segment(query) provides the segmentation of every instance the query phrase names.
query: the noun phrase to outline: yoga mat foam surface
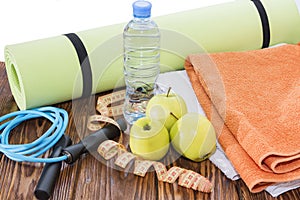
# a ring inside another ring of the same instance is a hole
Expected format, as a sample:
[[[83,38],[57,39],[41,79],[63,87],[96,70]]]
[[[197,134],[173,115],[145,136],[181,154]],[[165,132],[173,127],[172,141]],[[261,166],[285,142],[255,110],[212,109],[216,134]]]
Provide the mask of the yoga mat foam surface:
[[[239,51],[262,48],[263,39],[262,25],[259,13],[253,2],[244,0],[226,3],[158,17],[154,19],[161,29],[161,72],[183,69],[183,63],[186,56],[193,53],[206,52]],[[75,48],[65,35],[59,36],[7,46],[5,48],[5,60],[8,77],[12,93],[18,106],[22,110],[61,102],[80,97],[82,93],[83,83],[80,65]],[[91,65],[92,75],[92,94],[108,90],[124,85],[122,55],[122,35],[124,24],[117,24],[76,33],[82,41],[87,51]],[[296,43],[300,41],[300,17],[294,0],[276,0],[268,1],[262,1],[266,11],[270,26],[270,45],[281,43]]]

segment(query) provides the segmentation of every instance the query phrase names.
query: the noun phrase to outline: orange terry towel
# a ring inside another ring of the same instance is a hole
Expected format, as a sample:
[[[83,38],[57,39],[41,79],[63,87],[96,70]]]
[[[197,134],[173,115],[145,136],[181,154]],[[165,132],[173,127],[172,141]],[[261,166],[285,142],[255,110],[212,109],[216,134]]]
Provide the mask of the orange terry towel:
[[[252,192],[259,192],[274,183],[300,179],[300,45],[283,45],[278,47],[242,52],[231,52],[191,55],[186,58],[185,67],[191,81],[193,88],[202,107],[217,130],[219,142],[238,173]]]

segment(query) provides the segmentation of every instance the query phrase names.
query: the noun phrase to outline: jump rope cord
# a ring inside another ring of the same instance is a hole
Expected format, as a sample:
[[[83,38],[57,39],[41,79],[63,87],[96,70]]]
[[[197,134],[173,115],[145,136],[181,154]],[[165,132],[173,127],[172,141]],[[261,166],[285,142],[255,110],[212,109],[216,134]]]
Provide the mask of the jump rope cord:
[[[59,108],[51,107],[43,107],[30,110],[18,111],[7,114],[1,117],[0,118],[0,151],[4,154],[9,158],[15,161],[24,162],[35,162],[50,163],[63,161],[67,159],[67,156],[65,155],[53,158],[43,158],[39,157],[55,145],[65,132],[68,122],[68,113],[64,110]],[[50,128],[41,136],[32,142],[24,144],[9,144],[9,136],[12,130],[21,123],[27,120],[41,117],[48,119],[52,124]]]

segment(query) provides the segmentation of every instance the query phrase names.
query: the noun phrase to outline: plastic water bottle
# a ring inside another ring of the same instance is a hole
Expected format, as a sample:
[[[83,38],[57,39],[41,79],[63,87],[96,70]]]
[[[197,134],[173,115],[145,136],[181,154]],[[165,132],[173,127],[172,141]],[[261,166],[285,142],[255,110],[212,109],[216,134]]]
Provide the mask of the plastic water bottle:
[[[124,29],[123,35],[124,55],[124,74],[126,86],[126,94],[123,111],[124,117],[129,124],[131,124],[138,119],[144,116],[147,104],[150,98],[154,95],[155,89],[155,84],[160,71],[160,54],[159,50],[160,46],[160,33],[157,25],[151,18],[151,3],[147,1],[142,1],[140,0],[133,3],[133,14],[134,18],[128,23]]]

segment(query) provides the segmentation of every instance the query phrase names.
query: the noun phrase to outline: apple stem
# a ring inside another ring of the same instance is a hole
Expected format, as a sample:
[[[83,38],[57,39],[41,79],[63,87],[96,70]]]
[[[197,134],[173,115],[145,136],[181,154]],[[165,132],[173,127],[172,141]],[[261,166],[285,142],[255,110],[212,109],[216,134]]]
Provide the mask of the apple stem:
[[[177,121],[178,119],[178,117],[174,114],[171,112],[170,111],[170,115],[171,115],[175,118],[176,118]]]
[[[142,128],[146,131],[147,131],[151,130],[151,126],[148,124],[147,124]]]
[[[167,96],[168,97],[170,93],[171,89],[171,87],[169,87],[167,93],[166,97]]]

